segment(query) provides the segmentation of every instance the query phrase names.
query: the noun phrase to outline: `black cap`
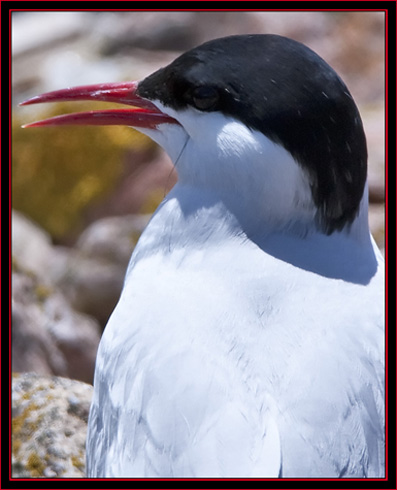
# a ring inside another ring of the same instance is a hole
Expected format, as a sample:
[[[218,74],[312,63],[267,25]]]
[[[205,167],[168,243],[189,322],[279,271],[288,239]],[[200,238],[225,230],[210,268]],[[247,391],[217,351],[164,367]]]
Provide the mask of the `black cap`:
[[[359,111],[347,87],[334,70],[319,56],[303,44],[278,35],[239,35],[212,40],[183,54],[168,66],[157,71],[142,81],[138,87],[139,96],[158,101],[165,105],[176,110],[192,107],[203,112],[219,111],[240,121],[250,128],[261,132],[271,140],[283,146],[309,174],[313,199],[318,209],[317,215],[320,226],[327,234],[341,229],[356,217],[363,194],[367,172],[367,155],[366,140]]]

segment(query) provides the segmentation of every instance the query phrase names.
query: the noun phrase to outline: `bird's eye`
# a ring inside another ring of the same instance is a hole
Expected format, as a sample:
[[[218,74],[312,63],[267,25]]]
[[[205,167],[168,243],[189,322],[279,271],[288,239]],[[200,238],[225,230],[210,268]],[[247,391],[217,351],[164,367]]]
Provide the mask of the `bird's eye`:
[[[192,93],[192,101],[194,106],[198,109],[204,111],[214,110],[216,108],[219,98],[219,93],[215,88],[207,86],[202,86],[194,89]]]

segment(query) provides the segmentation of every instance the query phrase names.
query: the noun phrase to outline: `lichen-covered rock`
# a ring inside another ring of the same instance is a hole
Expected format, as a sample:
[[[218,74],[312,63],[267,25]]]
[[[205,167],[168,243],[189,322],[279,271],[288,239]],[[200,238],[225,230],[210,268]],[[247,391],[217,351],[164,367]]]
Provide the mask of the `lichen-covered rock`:
[[[92,395],[92,386],[84,383],[64,378],[43,376],[32,373],[14,374],[12,380],[12,477],[41,477],[45,478],[58,477],[84,477],[85,467],[85,444],[88,414]]]

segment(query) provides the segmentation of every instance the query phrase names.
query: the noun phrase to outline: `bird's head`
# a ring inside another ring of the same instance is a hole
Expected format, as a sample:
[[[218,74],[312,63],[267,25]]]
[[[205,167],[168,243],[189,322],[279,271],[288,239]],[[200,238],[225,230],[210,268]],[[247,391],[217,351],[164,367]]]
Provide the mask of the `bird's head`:
[[[293,40],[275,35],[241,35],[212,40],[183,54],[170,64],[139,82],[109,83],[64,89],[33,97],[22,105],[56,101],[97,100],[116,102],[134,107],[125,109],[98,111],[64,115],[27,125],[39,126],[75,124],[132,126],[147,134],[165,149],[175,164],[181,182],[219,192],[224,199],[244,206],[245,201],[263,208],[258,214],[269,214],[276,222],[295,212],[298,218],[314,222],[321,231],[328,234],[349,227],[358,214],[365,187],[367,168],[366,140],[359,112],[348,89],[333,69],[309,48]]]

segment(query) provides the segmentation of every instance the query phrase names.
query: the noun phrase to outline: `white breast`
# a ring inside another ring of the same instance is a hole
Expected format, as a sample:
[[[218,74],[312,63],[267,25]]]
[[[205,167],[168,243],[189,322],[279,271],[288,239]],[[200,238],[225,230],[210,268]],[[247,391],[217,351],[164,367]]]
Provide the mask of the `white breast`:
[[[209,217],[221,212],[219,205],[184,214],[181,204],[185,190],[177,187],[149,225],[133,255],[121,299],[107,326],[99,349],[95,381],[95,394],[89,422],[88,445],[88,476],[263,476],[356,476],[381,476],[383,469],[383,346],[382,265],[367,284],[327,276],[276,257],[244,236],[234,218],[210,232],[205,227]],[[294,249],[310,250],[310,238],[294,238]],[[197,235],[189,242],[189,229],[195,229]],[[163,226],[161,244],[156,240]]]

